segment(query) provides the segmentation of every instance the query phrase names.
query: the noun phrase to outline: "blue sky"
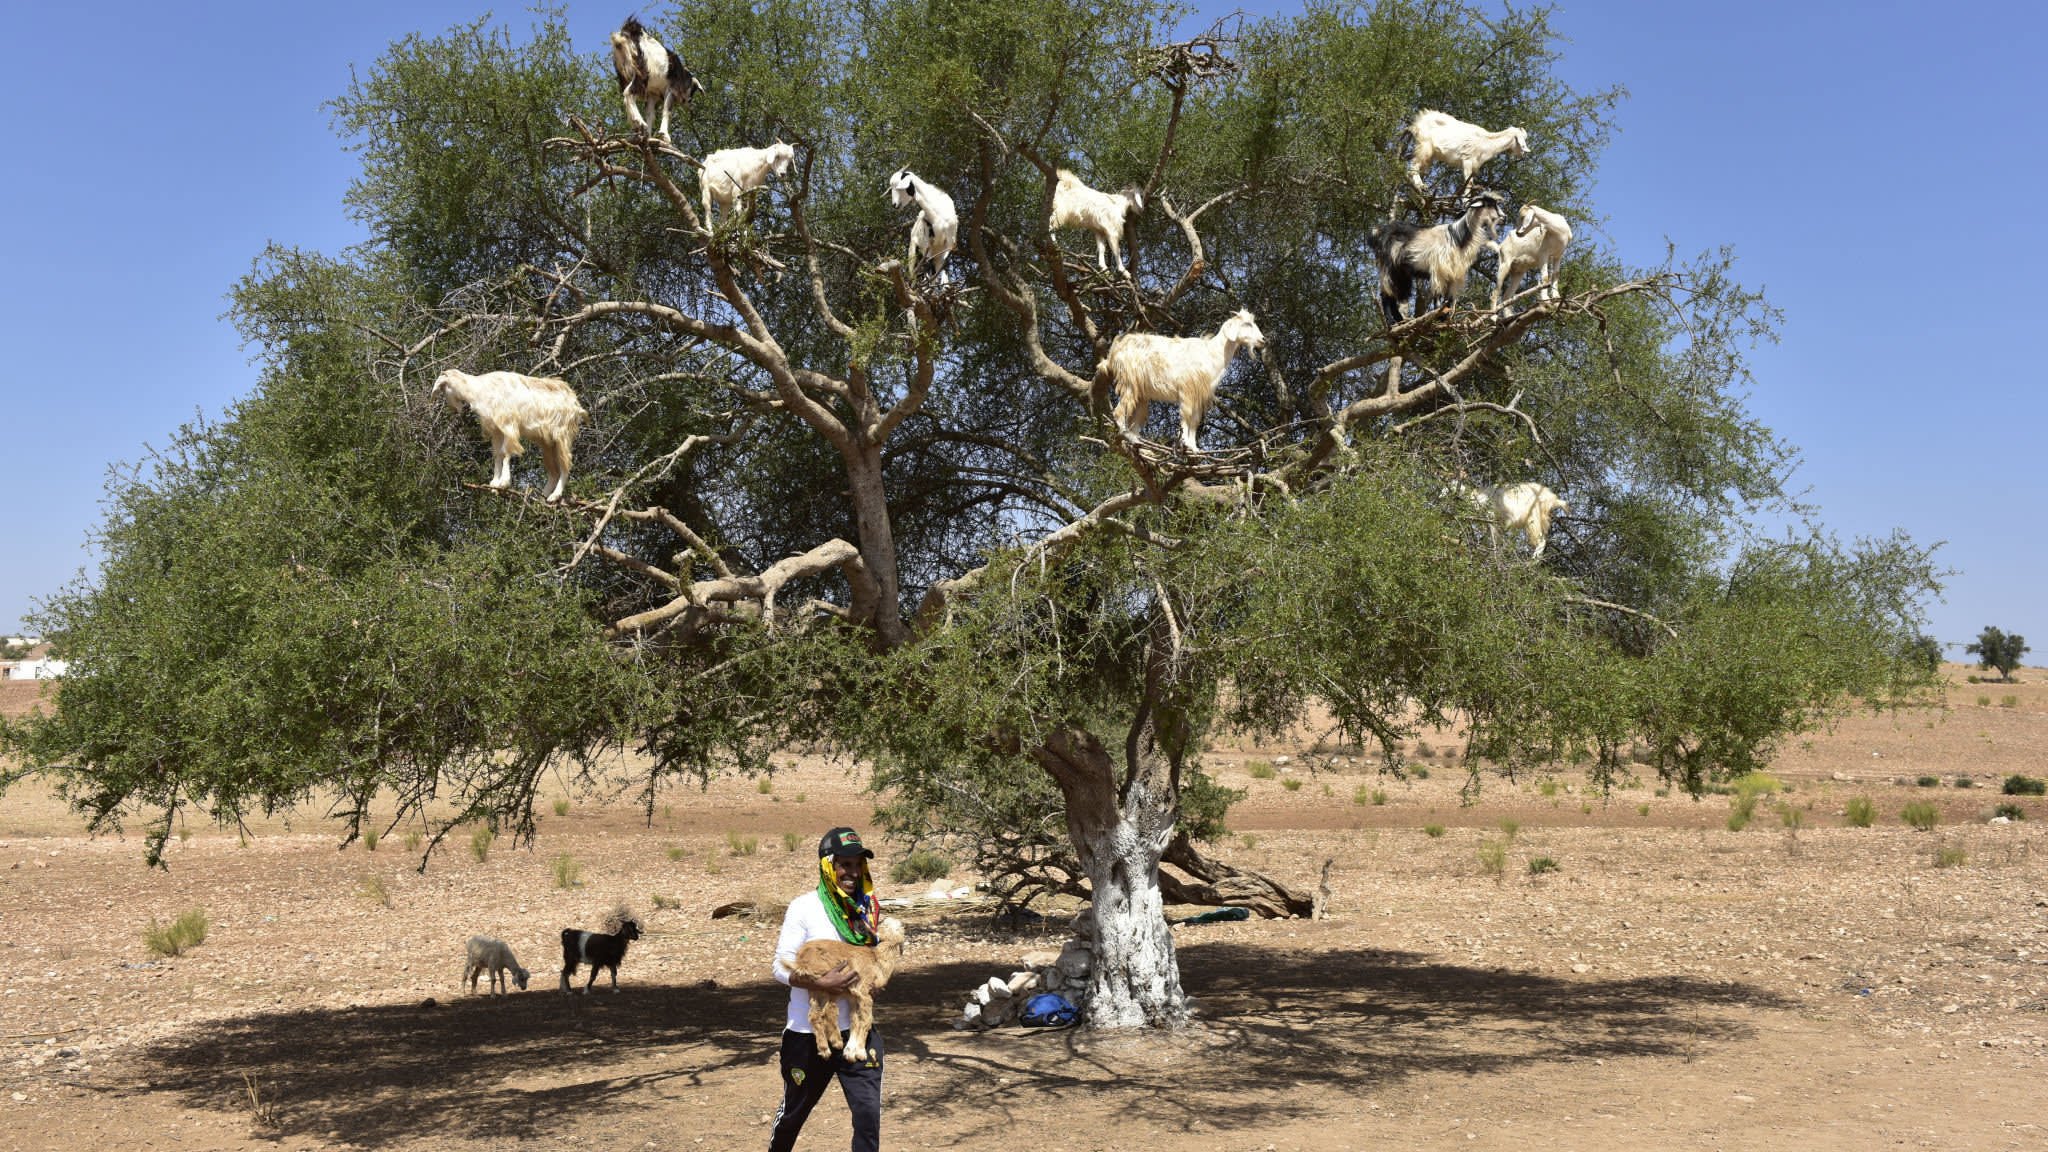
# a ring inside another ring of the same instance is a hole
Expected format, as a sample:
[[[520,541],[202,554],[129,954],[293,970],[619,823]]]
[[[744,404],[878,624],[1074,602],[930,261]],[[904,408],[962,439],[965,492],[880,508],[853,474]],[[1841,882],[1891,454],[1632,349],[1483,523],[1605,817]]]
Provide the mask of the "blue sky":
[[[2048,6],[2020,4],[1565,3],[1555,21],[1570,41],[1563,72],[1579,88],[1628,87],[1595,195],[1607,218],[1588,231],[1632,261],[1655,263],[1671,240],[1683,254],[1733,244],[1744,281],[1763,286],[1786,314],[1779,343],[1755,349],[1752,411],[1805,453],[1796,481],[1844,538],[1906,529],[1957,572],[1931,620],[1939,639],[1960,644],[1988,623],[2034,637],[2048,662],[2048,609],[2040,594],[2048,532],[2024,513],[2048,419],[2048,393],[2021,280],[2032,264],[2030,212],[2044,196],[2042,43],[2048,43]],[[3,388],[14,498],[0,502],[0,629],[91,563],[87,542],[108,466],[137,458],[199,412],[214,413],[252,386],[255,372],[222,314],[225,291],[269,240],[333,252],[361,238],[340,203],[356,162],[331,132],[323,104],[407,31],[437,31],[486,11],[462,0],[360,0],[348,5],[138,4],[96,5],[91,23],[107,35],[81,57],[79,12],[60,5],[9,4],[0,18],[8,42],[22,46],[0,78],[13,136],[0,207],[14,224],[0,302],[0,334],[15,361]],[[567,7],[580,44],[596,53],[625,8],[577,1]],[[255,89],[277,77],[272,38],[289,43],[290,90]]]

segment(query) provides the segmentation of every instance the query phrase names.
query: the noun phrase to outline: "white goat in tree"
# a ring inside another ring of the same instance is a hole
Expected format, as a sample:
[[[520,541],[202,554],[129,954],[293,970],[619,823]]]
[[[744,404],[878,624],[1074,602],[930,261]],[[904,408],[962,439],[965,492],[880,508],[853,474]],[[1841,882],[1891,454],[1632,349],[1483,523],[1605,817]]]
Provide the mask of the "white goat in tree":
[[[1118,390],[1114,412],[1118,427],[1127,434],[1138,435],[1146,425],[1150,401],[1175,402],[1180,408],[1183,446],[1190,452],[1198,452],[1198,429],[1214,400],[1216,388],[1239,348],[1260,349],[1266,342],[1250,311],[1242,310],[1227,319],[1212,337],[1170,337],[1141,333],[1127,333],[1115,338],[1104,364]]]
[[[791,145],[778,140],[766,148],[739,147],[715,151],[704,158],[700,179],[703,194],[705,227],[710,227],[713,221],[713,203],[729,213],[744,193],[763,187],[772,176],[778,178],[788,172],[793,164],[794,152]]]
[[[1504,296],[1519,295],[1525,274],[1535,271],[1539,285],[1538,300],[1558,299],[1556,275],[1564,250],[1572,238],[1571,228],[1563,216],[1529,203],[1521,209],[1519,226],[1504,240],[1487,244],[1497,253],[1499,260],[1492,309],[1499,310]]]
[[[1118,271],[1128,275],[1121,251],[1127,218],[1143,211],[1143,192],[1133,186],[1115,194],[1103,193],[1089,187],[1070,171],[1059,168],[1048,226],[1050,232],[1065,228],[1086,228],[1095,235],[1098,252],[1098,266],[1106,272],[1105,246],[1115,258]]]
[[[659,127],[655,135],[668,142],[670,108],[679,100],[687,110],[693,93],[704,91],[703,86],[683,64],[679,56],[665,46],[642,26],[636,17],[628,16],[621,29],[610,36],[615,73],[629,120],[641,134],[648,133],[648,124],[640,109],[640,99],[648,100],[650,113],[657,100],[661,110]]]
[[[1423,175],[1437,163],[1455,164],[1461,168],[1463,177],[1462,191],[1470,188],[1475,174],[1484,163],[1504,153],[1519,156],[1528,152],[1527,131],[1515,126],[1492,133],[1439,111],[1426,109],[1420,112],[1407,130],[1415,144],[1408,168],[1411,183],[1418,192],[1428,194]]]
[[[560,379],[524,376],[507,370],[473,375],[449,368],[438,376],[429,394],[457,412],[466,403],[476,414],[480,424],[492,441],[494,469],[490,487],[507,488],[511,479],[511,458],[523,452],[522,436],[530,436],[540,445],[550,486],[545,497],[550,503],[561,499],[573,460],[572,446],[586,413],[570,386]]]
[[[1475,260],[1502,219],[1503,200],[1498,193],[1483,190],[1470,200],[1460,218],[1428,227],[1407,221],[1390,221],[1374,227],[1367,240],[1377,260],[1380,277],[1379,295],[1384,315],[1390,327],[1403,320],[1402,302],[1427,290],[1430,301],[1444,300],[1452,309]]]
[[[946,193],[916,176],[905,166],[892,175],[889,182],[892,203],[899,208],[916,204],[920,213],[912,225],[907,263],[909,275],[915,277],[920,257],[931,263],[942,285],[950,282],[943,266],[957,243],[958,217],[954,202]]]
[[[1454,488],[1487,518],[1490,539],[1497,547],[1502,531],[1522,531],[1532,548],[1532,559],[1540,559],[1545,550],[1549,528],[1555,514],[1568,511],[1568,505],[1545,485],[1533,481],[1502,486],[1455,484]]]

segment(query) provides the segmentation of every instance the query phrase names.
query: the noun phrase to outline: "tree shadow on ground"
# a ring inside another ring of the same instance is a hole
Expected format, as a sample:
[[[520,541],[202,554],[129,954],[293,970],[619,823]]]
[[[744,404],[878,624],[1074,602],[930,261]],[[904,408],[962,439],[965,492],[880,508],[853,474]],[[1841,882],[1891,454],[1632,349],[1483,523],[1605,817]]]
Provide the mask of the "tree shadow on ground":
[[[1754,986],[1681,979],[1589,980],[1431,963],[1416,953],[1350,950],[1289,952],[1248,944],[1190,945],[1181,951],[1185,985],[1201,1002],[1202,1026],[1172,1036],[1120,1037],[1073,1031],[964,1034],[950,1030],[946,1008],[990,974],[986,963],[949,963],[904,970],[883,995],[892,1062],[917,1061],[917,1075],[891,1077],[889,1099],[970,1139],[979,1131],[994,1139],[1027,1112],[1055,1102],[1112,1110],[1164,1130],[1255,1127],[1326,1111],[1330,1092],[1383,1091],[1410,1077],[1436,1073],[1487,1075],[1536,1063],[1689,1055],[1700,1044],[1741,1040],[1751,1031],[1732,1009],[1783,1005]],[[736,1067],[760,1068],[771,1052],[787,992],[767,983],[729,988],[631,987],[581,997],[536,991],[505,998],[463,997],[447,1003],[270,1012],[209,1023],[203,1035],[162,1042],[138,1055],[135,1090],[172,1092],[188,1107],[248,1110],[246,1072],[279,1102],[271,1135],[328,1137],[371,1148],[432,1138],[526,1141],[584,1128],[596,1116],[621,1124]]]

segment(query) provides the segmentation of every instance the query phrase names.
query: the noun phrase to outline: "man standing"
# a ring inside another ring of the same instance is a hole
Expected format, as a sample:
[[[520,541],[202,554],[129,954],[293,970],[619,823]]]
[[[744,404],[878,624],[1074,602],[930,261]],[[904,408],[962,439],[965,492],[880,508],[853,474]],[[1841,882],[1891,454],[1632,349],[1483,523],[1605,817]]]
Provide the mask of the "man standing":
[[[871,948],[876,942],[875,930],[880,921],[868,861],[874,857],[851,827],[828,831],[819,846],[818,887],[797,897],[788,908],[775,953],[772,974],[791,989],[779,1060],[784,1094],[773,1128],[770,1152],[790,1152],[806,1119],[836,1074],[852,1115],[852,1152],[878,1152],[883,1050],[880,1030],[869,1032],[867,1060],[852,1062],[840,1052],[829,1058],[819,1056],[809,1020],[810,992],[834,997],[857,983],[859,976],[844,963],[825,975],[812,977],[793,974],[790,968],[803,944],[815,939],[834,939]],[[840,1031],[851,1031],[851,1003],[844,998],[838,1002]]]

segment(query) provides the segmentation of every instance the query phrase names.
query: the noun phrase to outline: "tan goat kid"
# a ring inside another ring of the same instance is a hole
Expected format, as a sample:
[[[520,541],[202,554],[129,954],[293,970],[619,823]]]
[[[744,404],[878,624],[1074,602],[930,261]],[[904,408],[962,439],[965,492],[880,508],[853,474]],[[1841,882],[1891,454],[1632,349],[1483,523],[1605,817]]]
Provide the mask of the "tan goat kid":
[[[850,1030],[843,1044],[848,1060],[861,1061],[868,1059],[867,1040],[873,1024],[873,994],[885,988],[901,958],[905,928],[897,918],[884,918],[879,928],[877,946],[863,947],[836,940],[814,940],[802,945],[791,968],[792,973],[813,977],[828,975],[842,964],[849,965],[859,979],[841,995],[852,1002]],[[830,1060],[834,1050],[842,1046],[838,1023],[837,997],[809,990],[809,1017],[820,1056]]]

